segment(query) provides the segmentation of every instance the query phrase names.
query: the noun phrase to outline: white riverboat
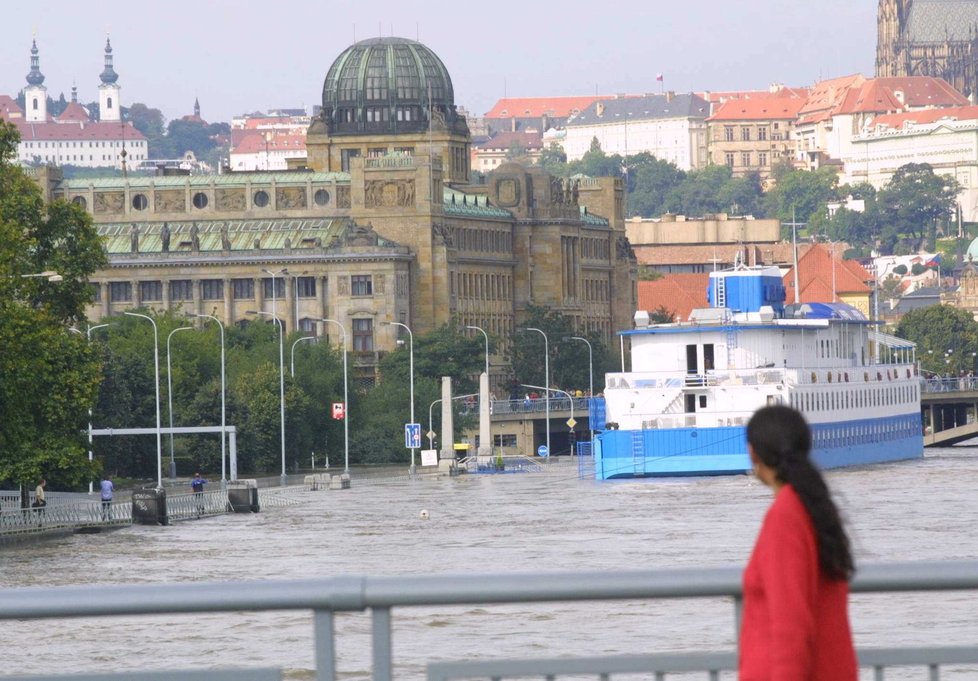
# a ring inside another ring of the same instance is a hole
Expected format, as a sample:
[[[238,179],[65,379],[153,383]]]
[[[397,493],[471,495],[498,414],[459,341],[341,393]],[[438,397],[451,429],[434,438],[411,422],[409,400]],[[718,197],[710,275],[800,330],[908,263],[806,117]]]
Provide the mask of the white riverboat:
[[[712,307],[694,311],[689,322],[651,325],[639,312],[635,329],[620,333],[630,343],[632,371],[607,374],[603,405],[596,399],[591,421],[601,430],[594,447],[596,478],[605,479],[650,476],[694,476],[744,473],[750,469],[744,427],[754,411],[764,405],[787,404],[801,411],[813,428],[813,459],[823,468],[861,465],[922,457],[923,449],[919,383],[913,343],[878,332],[875,324],[853,307],[839,303],[784,304],[785,290],[779,270],[773,267],[741,268],[711,274],[708,295]]]

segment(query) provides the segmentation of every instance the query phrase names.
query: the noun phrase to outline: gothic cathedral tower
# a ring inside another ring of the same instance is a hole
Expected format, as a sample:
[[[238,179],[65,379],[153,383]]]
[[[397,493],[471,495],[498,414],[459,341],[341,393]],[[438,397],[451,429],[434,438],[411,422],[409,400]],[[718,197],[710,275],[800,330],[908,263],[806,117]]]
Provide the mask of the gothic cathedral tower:
[[[879,0],[878,9],[878,33],[876,67],[876,77],[891,77],[907,75],[905,66],[901,66],[903,60],[902,50],[899,44],[910,8],[913,0]]]

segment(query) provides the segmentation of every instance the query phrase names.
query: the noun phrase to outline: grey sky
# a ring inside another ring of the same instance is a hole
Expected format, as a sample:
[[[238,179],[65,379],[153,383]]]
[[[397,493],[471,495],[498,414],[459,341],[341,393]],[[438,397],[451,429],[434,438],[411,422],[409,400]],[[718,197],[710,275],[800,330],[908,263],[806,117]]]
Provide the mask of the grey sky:
[[[4,39],[0,43],[0,93],[14,96],[25,85],[32,32],[36,30],[48,94],[69,96],[73,81],[78,84],[80,102],[96,101],[106,30],[111,36],[124,106],[138,101],[161,109],[168,119],[191,113],[194,97],[199,97],[204,119],[229,121],[236,114],[275,107],[307,107],[319,101],[325,72],[337,54],[354,40],[390,34],[420,40],[442,57],[453,79],[457,103],[481,115],[500,97],[659,91],[656,74],[663,72],[665,89],[680,91],[762,88],[773,82],[804,86],[821,78],[860,72],[872,76],[876,38],[876,0],[788,0],[582,1],[454,3],[419,0],[339,0],[311,2],[232,2],[173,0],[157,3],[110,0],[86,3],[33,0],[4,5]],[[452,16],[447,7],[465,8]]]

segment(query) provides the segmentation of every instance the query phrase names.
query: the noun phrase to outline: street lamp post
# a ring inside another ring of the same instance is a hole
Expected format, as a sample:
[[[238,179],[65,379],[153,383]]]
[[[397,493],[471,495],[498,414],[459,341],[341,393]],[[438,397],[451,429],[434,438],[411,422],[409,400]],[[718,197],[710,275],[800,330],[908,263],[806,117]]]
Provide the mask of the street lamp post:
[[[485,372],[488,378],[489,372],[489,340],[488,335],[485,330],[477,326],[472,325],[468,325],[464,328],[481,332],[484,337],[485,341]]]
[[[433,442],[434,432],[432,427],[433,419],[433,406],[442,402],[444,398],[438,398],[429,405],[429,430],[427,435],[429,440],[429,449],[433,449]],[[478,392],[473,394],[462,395],[451,397],[453,401],[462,399],[479,397]]]
[[[158,344],[158,330],[156,322],[150,316],[139,313],[126,311],[122,314],[129,316],[138,317],[148,320],[153,325],[154,335],[154,356],[155,378],[156,421],[157,462],[158,482],[157,488],[162,489],[162,458],[160,393]]]
[[[55,283],[63,282],[63,276],[57,272],[48,270],[40,273],[26,274],[19,275],[20,278],[46,278],[48,282]]]
[[[262,269],[262,272],[269,275],[272,280],[272,308],[271,315],[277,317],[276,303],[277,295],[276,278],[280,276],[283,280],[283,290],[285,286],[285,278],[288,274],[287,268],[283,268],[277,272],[274,272],[267,269]]]
[[[174,453],[173,414],[172,384],[171,347],[170,343],[173,335],[180,331],[192,330],[193,327],[179,327],[174,329],[168,334],[166,343],[167,359],[168,406],[169,426],[170,474],[170,479],[175,479],[176,475],[176,469]]]
[[[282,322],[278,317],[271,313],[263,311],[249,311],[245,313],[271,317],[278,326],[280,335],[280,428],[281,450],[281,484],[284,488],[287,484],[285,442],[285,409],[284,386],[284,327]]]
[[[348,427],[349,415],[348,392],[347,351],[347,337],[345,327],[341,322],[332,319],[322,318],[318,321],[325,323],[335,324],[340,328],[342,335],[343,359],[343,371],[344,427],[344,473],[349,474],[349,442]]]
[[[593,383],[593,351],[591,343],[586,338],[574,336],[569,338],[572,340],[576,340],[584,342],[587,345],[589,354],[589,399],[588,404],[590,407],[590,400],[594,398]],[[589,411],[589,433],[592,444],[593,442],[593,427],[591,423],[590,410]]]
[[[217,323],[220,329],[221,351],[221,448],[222,460],[221,464],[222,478],[222,487],[226,484],[227,479],[225,462],[226,458],[226,373],[225,346],[225,333],[223,323],[215,316],[207,314],[202,314],[192,313],[190,317],[202,319],[210,319]]]
[[[413,344],[413,334],[410,328],[405,324],[398,322],[382,322],[387,324],[404,328],[408,332],[409,338],[409,356],[410,388],[410,423],[415,423],[414,375]],[[410,474],[414,475],[416,469],[415,460],[415,448],[411,447],[411,457]]]
[[[550,382],[549,365],[549,347],[547,335],[544,331],[538,328],[531,327],[527,327],[523,330],[538,332],[543,336],[545,348],[545,384],[548,388],[545,392],[546,422],[546,439],[547,455],[551,455],[550,442],[550,393],[549,386]]]
[[[296,345],[304,341],[315,341],[319,339],[314,336],[305,336],[307,337],[302,337],[293,342],[291,347],[290,358],[290,375],[294,378],[295,374],[295,370],[294,357]]]
[[[88,459],[90,463],[93,461],[93,433],[92,418],[93,410],[89,406],[88,413]],[[89,325],[86,332],[86,342],[90,345],[92,331],[110,326],[111,324],[106,323],[93,326]],[[92,494],[94,490],[92,481],[90,479],[89,486],[89,494]],[[81,334],[81,331],[73,327],[69,327],[69,331]]]

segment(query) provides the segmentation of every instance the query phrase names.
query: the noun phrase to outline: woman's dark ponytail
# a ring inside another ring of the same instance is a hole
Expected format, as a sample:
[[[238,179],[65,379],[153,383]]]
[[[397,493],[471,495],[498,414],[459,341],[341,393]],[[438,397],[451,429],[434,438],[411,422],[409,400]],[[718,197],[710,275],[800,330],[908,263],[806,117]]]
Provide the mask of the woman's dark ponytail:
[[[811,432],[802,415],[792,408],[777,405],[764,407],[754,414],[747,426],[747,439],[759,459],[774,471],[779,481],[790,485],[795,490],[812,521],[817,539],[820,566],[826,575],[835,579],[849,579],[855,572],[849,541],[842,524],[841,518],[822,475],[809,458],[811,446]]]

